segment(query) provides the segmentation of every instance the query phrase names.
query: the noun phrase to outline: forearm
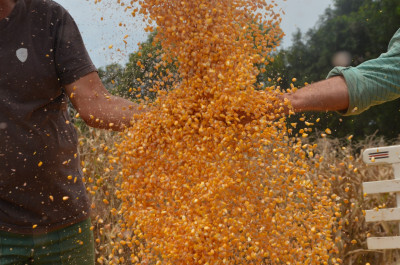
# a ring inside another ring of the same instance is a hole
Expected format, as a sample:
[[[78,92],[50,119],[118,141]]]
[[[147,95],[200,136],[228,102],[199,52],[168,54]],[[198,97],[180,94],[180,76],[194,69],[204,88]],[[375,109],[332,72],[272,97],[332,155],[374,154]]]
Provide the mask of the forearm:
[[[123,98],[111,95],[104,87],[97,73],[93,72],[81,78],[77,81],[64,87],[72,103],[78,112],[80,116],[89,126],[97,128],[108,129],[119,131],[123,131],[126,127],[130,127],[136,115],[146,111],[144,107]]]
[[[293,93],[287,93],[282,96],[290,101],[294,111],[296,112],[311,111],[343,111],[348,109],[349,105],[349,97],[348,88],[346,83],[343,77],[339,76],[325,80],[312,84],[300,89]]]
[[[141,113],[145,111],[144,107],[125,99],[107,94],[109,95],[99,95],[97,99],[91,105],[96,107],[89,108],[83,111],[81,115],[84,120],[89,126],[97,128],[106,129],[110,129],[116,131],[122,131],[128,127],[132,126],[136,115]]]

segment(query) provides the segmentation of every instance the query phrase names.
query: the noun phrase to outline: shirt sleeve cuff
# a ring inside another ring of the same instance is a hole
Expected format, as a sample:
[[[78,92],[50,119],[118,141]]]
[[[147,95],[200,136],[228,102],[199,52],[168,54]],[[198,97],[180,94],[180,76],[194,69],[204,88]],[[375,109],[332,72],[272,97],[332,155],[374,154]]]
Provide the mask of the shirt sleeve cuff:
[[[93,72],[97,72],[97,70],[95,66],[93,65],[87,65],[81,67],[75,71],[67,73],[66,73],[60,77],[61,84],[63,85],[67,85],[72,83],[78,80],[88,74]]]

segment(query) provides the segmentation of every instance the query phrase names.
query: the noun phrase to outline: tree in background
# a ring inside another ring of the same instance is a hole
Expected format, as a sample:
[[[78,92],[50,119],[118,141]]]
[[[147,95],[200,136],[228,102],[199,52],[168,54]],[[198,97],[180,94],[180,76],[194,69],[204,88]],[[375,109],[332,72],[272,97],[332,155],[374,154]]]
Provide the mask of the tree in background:
[[[115,63],[99,68],[98,71],[100,77],[103,83],[107,90],[111,92],[115,93],[115,89],[120,83],[122,74],[124,70],[122,66],[116,63]]]
[[[176,67],[175,62],[171,60],[168,64],[161,60],[163,55],[160,43],[154,40],[155,33],[151,33],[146,41],[139,46],[139,51],[130,54],[128,63],[123,67],[118,64],[114,64],[108,65],[104,68],[99,68],[99,74],[106,88],[111,92],[120,96],[134,100],[142,99],[147,100],[153,100],[157,94],[157,90],[168,90],[176,79]]]
[[[332,58],[336,52],[345,51],[350,53],[352,58],[350,66],[355,66],[367,60],[375,58],[387,51],[389,41],[400,25],[400,0],[335,0],[333,7],[326,10],[315,27],[303,35],[300,31],[293,35],[293,45],[286,50],[282,50],[277,54],[275,62],[270,65],[267,72],[271,73],[270,77],[275,81],[277,72],[282,78],[280,84],[282,88],[288,88],[293,77],[297,77],[298,81],[296,85],[302,86],[306,82],[315,82],[325,78],[333,67]],[[333,131],[335,136],[340,137],[353,134],[356,139],[361,139],[366,135],[370,135],[376,133],[389,139],[395,139],[400,132],[400,115],[399,108],[400,99],[370,109],[359,116],[345,117],[335,113],[328,113],[324,114],[312,113],[308,114],[309,119],[321,118],[321,123],[316,127],[322,130],[328,127]],[[266,78],[263,82],[269,82]]]
[[[335,53],[345,51],[351,54],[351,66],[355,66],[367,60],[375,58],[386,51],[389,41],[400,25],[400,0],[335,0],[333,7],[326,9],[316,26],[305,33],[299,31],[293,35],[293,43],[291,47],[283,49],[276,53],[271,63],[267,66],[260,65],[260,68],[265,68],[258,77],[258,81],[266,86],[278,85],[283,89],[290,88],[293,76],[297,78],[296,86],[302,87],[306,82],[310,83],[324,79],[333,67],[332,58]],[[157,89],[168,90],[176,79],[176,64],[172,59],[168,65],[161,61],[162,49],[160,44],[154,41],[154,34],[150,34],[148,40],[142,44],[138,52],[130,54],[128,63],[123,67],[117,64],[112,64],[99,69],[99,73],[106,86],[111,92],[134,100],[140,98],[152,100],[156,95]],[[336,113],[307,113],[308,120],[322,119],[315,127],[321,131],[330,128],[336,137],[343,137],[347,135],[355,135],[354,139],[361,139],[366,135],[377,133],[378,136],[385,136],[388,140],[396,138],[400,131],[400,99],[370,109],[358,116],[344,117]],[[298,119],[299,115],[295,115],[292,120]]]

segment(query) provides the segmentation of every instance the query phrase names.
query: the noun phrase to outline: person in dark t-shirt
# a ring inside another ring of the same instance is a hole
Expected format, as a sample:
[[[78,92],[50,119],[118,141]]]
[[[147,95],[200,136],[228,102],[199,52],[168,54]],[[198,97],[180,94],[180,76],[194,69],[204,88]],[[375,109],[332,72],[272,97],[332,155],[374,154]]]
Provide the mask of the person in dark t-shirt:
[[[58,264],[94,264],[93,236],[90,230],[89,209],[88,199],[83,182],[77,150],[77,134],[69,119],[67,108],[68,97],[83,119],[87,124],[94,127],[121,130],[129,126],[134,114],[140,112],[139,107],[130,101],[110,95],[104,87],[85,48],[77,26],[67,11],[58,4],[50,0],[0,0],[0,264]],[[87,241],[82,245],[75,242]],[[96,119],[104,121],[99,123]]]

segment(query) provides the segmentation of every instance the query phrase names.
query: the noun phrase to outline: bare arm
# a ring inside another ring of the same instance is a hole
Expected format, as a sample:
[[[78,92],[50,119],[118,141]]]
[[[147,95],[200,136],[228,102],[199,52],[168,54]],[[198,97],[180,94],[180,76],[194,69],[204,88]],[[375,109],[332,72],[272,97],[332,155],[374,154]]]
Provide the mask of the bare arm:
[[[349,99],[348,88],[346,83],[343,77],[338,76],[331,78],[315,83],[298,90],[294,93],[289,94],[289,93],[283,95],[283,97],[288,99],[291,103],[295,112],[312,111],[340,111],[347,110],[349,106]]]
[[[105,88],[96,72],[93,72],[64,87],[72,103],[79,113],[81,118],[91,127],[106,129],[111,129],[117,131],[122,131],[127,127],[131,126],[131,121],[135,115],[145,111],[139,105],[123,98],[111,95]]]
[[[5,18],[10,15],[10,14],[14,7],[16,3],[16,0],[0,0],[0,20],[1,20]]]

